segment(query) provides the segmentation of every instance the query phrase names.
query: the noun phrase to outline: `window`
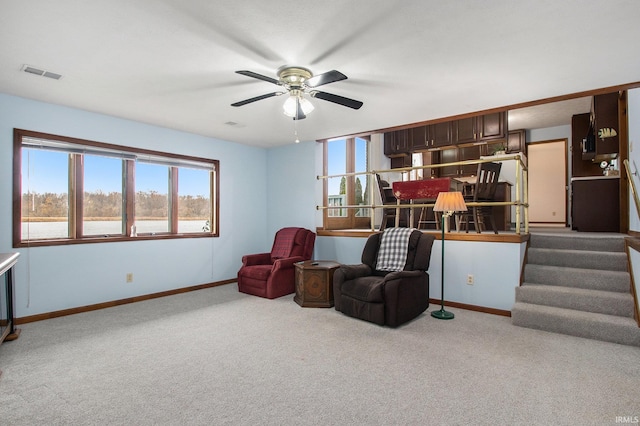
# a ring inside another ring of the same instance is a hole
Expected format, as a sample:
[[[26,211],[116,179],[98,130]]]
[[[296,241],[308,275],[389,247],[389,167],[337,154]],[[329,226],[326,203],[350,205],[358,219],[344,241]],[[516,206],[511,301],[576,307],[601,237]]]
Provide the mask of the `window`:
[[[15,129],[14,134],[14,247],[128,240],[132,238],[175,238],[211,236],[218,236],[218,161],[131,148]]]
[[[24,239],[46,239],[69,238],[69,206],[68,179],[69,159],[67,154],[59,152],[42,150],[27,150],[23,153],[21,165],[22,169],[21,216],[21,233]]]
[[[169,199],[171,175],[171,170],[168,166],[150,163],[136,164],[136,191],[135,200],[136,232],[141,234],[150,233],[164,233],[169,232],[169,219],[170,215],[169,210]]]
[[[370,177],[365,172],[369,171],[369,138],[356,137],[326,141],[325,146],[325,158],[326,176],[332,176],[325,180],[327,198],[324,204],[330,208],[325,210],[325,216],[324,221],[326,229],[346,229],[367,228],[371,227],[370,218],[372,211],[368,208],[339,208],[347,206],[371,205]]]
[[[208,183],[209,173],[207,170],[185,168],[178,168],[178,215],[180,219],[178,223],[178,232],[186,233],[195,232],[201,232],[209,226],[207,222],[211,216],[211,210],[210,195],[211,189]]]
[[[84,155],[84,165],[83,218],[83,227],[82,234],[87,236],[96,235],[122,235],[125,226],[122,206],[123,202],[122,191],[123,162],[121,159],[91,155]]]

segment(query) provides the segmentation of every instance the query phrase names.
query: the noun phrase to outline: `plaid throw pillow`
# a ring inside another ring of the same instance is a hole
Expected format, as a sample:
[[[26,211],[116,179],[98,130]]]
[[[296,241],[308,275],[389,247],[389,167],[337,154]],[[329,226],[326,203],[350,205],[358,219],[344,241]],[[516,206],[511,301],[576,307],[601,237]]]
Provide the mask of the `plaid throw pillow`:
[[[410,228],[386,228],[383,232],[376,262],[376,269],[382,271],[402,271],[405,266],[408,252],[409,238],[414,229]]]

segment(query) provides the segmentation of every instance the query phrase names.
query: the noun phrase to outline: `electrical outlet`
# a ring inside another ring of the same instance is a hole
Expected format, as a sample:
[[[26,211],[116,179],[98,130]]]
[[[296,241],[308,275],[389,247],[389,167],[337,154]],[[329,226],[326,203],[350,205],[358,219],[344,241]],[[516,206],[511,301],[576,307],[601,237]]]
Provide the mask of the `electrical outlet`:
[[[474,276],[471,274],[470,273],[467,277],[467,284],[469,285],[473,285],[474,283]]]
[[[127,273],[126,276],[126,282],[129,283],[133,282],[133,273]]]

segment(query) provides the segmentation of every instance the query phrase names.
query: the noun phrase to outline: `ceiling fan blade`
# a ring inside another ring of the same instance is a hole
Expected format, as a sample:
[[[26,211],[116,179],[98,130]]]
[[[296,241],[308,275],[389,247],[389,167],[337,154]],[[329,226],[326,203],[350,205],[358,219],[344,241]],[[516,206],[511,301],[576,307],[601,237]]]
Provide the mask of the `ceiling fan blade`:
[[[303,111],[301,107],[300,100],[299,98],[296,98],[296,114],[293,118],[293,120],[301,120],[305,118],[306,118],[306,116]]]
[[[320,91],[313,91],[310,96],[328,101],[342,105],[347,107],[355,109],[359,109],[363,104],[362,102],[352,99],[329,93]]]
[[[241,71],[236,71],[236,73],[250,77],[258,79],[269,82],[278,85],[281,83],[279,81],[273,78],[259,74],[251,71],[243,70],[239,70]]]
[[[309,79],[305,82],[307,86],[312,87],[316,87],[330,83],[347,79],[347,76],[336,70],[333,70],[328,72],[314,76]]]
[[[260,100],[268,98],[275,96],[281,95],[283,92],[274,92],[272,93],[271,93],[255,97],[241,101],[231,104],[231,106],[237,107],[241,106]]]

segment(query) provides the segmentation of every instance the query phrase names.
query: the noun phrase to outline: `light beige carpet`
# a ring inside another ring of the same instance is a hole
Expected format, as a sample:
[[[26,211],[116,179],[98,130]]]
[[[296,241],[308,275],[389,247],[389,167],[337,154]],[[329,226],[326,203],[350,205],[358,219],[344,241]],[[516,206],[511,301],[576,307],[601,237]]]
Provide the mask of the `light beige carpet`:
[[[215,288],[24,325],[20,339],[0,345],[0,423],[4,425],[74,424],[163,425],[259,425],[351,424],[404,425],[444,424],[449,425],[615,425],[617,417],[640,416],[640,348],[584,339],[512,326],[509,318],[455,309],[456,319],[442,322],[425,314],[397,329],[386,328],[347,317],[333,309],[300,308],[289,295],[272,301],[238,293],[235,283]]]

